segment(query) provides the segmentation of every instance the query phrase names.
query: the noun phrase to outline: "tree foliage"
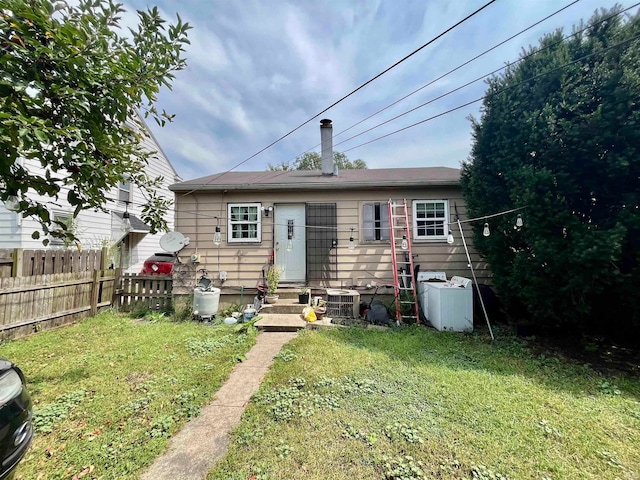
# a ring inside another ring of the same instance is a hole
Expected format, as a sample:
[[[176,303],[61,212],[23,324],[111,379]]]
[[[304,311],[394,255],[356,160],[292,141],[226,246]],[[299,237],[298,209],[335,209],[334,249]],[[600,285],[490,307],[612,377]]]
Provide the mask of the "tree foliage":
[[[525,224],[521,229],[514,228],[515,213],[489,220],[492,234],[488,237],[481,236],[482,225],[476,225],[474,232],[475,246],[487,259],[494,274],[494,282],[511,313],[548,327],[561,326],[575,331],[601,329],[609,334],[639,330],[640,317],[640,41],[632,38],[640,34],[640,17],[615,16],[601,23],[602,19],[621,10],[616,6],[612,11],[602,11],[594,16],[585,32],[545,50],[562,39],[561,31],[543,37],[539,46],[523,53],[541,52],[509,67],[504,74],[489,81],[480,120],[471,119],[474,142],[470,158],[463,164],[462,183],[470,217],[478,217],[520,207]],[[517,86],[520,82],[553,69],[557,71]],[[557,68],[595,52],[601,52],[563,68]]]
[[[316,152],[307,152],[298,157],[292,162],[283,162],[278,165],[268,164],[268,170],[271,171],[308,170],[322,170],[322,159],[320,154]],[[345,153],[334,152],[333,155],[335,165],[339,170],[352,169],[367,169],[366,161],[359,159],[353,160],[349,160]]]
[[[185,67],[184,51],[189,25],[178,19],[174,25],[168,25],[160,16],[157,8],[137,12],[139,24],[125,32],[119,25],[124,10],[120,4],[98,0],[82,0],[76,5],[48,0],[3,0],[0,12],[0,148],[0,201],[16,195],[20,201],[20,212],[38,219],[45,235],[74,237],[61,223],[53,223],[46,207],[30,198],[33,192],[50,197],[54,204],[63,194],[74,209],[74,217],[83,209],[103,209],[108,192],[120,182],[129,181],[142,189],[147,199],[142,215],[153,231],[167,228],[163,216],[170,203],[156,194],[155,188],[163,179],[147,177],[145,167],[153,154],[144,150],[139,143],[147,133],[136,112],[141,111],[145,117],[150,116],[161,125],[172,119],[171,115],[156,110],[154,104],[161,86],[171,88],[174,72]],[[23,159],[39,161],[40,171],[29,171],[23,164]]]

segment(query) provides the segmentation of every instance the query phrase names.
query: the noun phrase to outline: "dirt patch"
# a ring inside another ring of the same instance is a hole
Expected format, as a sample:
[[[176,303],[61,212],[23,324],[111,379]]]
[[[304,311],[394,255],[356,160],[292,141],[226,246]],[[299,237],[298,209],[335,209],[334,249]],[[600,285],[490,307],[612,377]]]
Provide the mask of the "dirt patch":
[[[151,374],[148,372],[132,372],[127,375],[126,380],[129,385],[132,391],[137,390],[139,385],[142,384],[150,378],[151,378]]]
[[[581,340],[573,338],[561,337],[537,337],[528,340],[530,348],[534,354],[544,354],[569,359],[583,364],[587,364],[596,371],[607,375],[623,373],[640,378],[640,349],[621,346],[598,338],[586,337]]]

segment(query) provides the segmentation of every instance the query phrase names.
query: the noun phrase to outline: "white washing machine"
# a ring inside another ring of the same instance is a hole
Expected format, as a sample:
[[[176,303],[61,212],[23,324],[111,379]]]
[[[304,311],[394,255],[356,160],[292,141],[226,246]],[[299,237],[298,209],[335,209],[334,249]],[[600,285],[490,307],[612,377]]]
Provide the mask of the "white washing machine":
[[[420,271],[418,278],[419,293],[419,301],[428,320],[437,330],[458,331],[473,331],[473,307],[472,284],[470,279],[463,277],[452,277],[451,281],[439,282],[430,282],[426,280],[433,278],[442,279],[441,275],[433,277],[433,274],[443,272],[425,272],[425,278]]]
[[[417,273],[416,292],[421,310],[425,317],[427,317],[428,303],[426,292],[426,284],[432,281],[440,283],[447,281],[446,272],[430,271],[422,271]]]

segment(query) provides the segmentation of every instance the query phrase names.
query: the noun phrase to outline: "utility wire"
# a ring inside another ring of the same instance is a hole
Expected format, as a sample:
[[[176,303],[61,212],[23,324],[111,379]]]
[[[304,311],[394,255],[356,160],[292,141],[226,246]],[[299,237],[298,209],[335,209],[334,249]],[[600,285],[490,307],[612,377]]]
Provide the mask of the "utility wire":
[[[234,166],[230,169],[218,175],[211,178],[207,183],[219,178],[237,168],[273,146],[274,145],[295,132],[305,125],[340,103],[385,74],[417,53],[459,26],[498,0],[490,0],[490,1],[445,30],[424,44],[390,66],[336,101],[326,108],[277,139],[265,147]],[[185,196],[190,194],[198,189],[194,189],[184,194]]]
[[[430,121],[448,114],[480,101],[487,97],[496,95],[520,86],[526,83],[555,72],[594,56],[629,43],[640,38],[640,34],[614,45],[605,48],[579,58],[575,60],[553,69],[526,79],[514,84],[470,101],[466,103],[435,115],[402,128],[347,149],[343,152],[347,152],[382,139],[396,134],[416,126]]]
[[[608,16],[584,28],[564,37],[558,41],[536,50],[518,59],[499,68],[480,76],[469,82],[402,113],[346,139],[334,144],[334,147],[345,143],[395,120],[425,106],[430,104],[492,75],[546,50],[553,48],[571,38],[580,35],[581,33],[609,20],[614,17],[622,14],[640,5],[640,1],[623,10],[614,14]],[[342,131],[340,134],[345,132],[369,119],[426,87],[441,79],[477,58],[490,51],[495,47],[492,48],[464,63],[443,75],[380,110]],[[317,144],[314,148],[306,151],[314,150],[318,145]],[[544,20],[544,19],[536,23],[535,26]],[[546,18],[556,14],[559,10]],[[495,46],[503,44],[506,40]],[[532,27],[530,27],[519,33],[521,33]],[[509,38],[515,38],[517,34]]]
[[[626,40],[586,55],[575,60],[545,72],[523,80],[513,85],[509,86],[488,94],[486,96],[494,96],[505,92],[537,79],[568,67],[584,60],[632,42],[640,38],[640,34]],[[353,150],[362,146],[387,137],[442,116],[483,100],[485,96],[483,96],[459,106],[433,116],[385,135],[351,148],[345,151]],[[460,223],[465,223],[478,221],[518,211],[527,207],[520,207],[497,213],[460,221]],[[342,231],[347,232],[349,231],[360,232],[361,230],[357,228],[346,228],[304,225],[306,229],[329,229],[337,232]],[[229,217],[211,215],[195,211],[185,211],[182,213],[203,217],[213,218],[227,221]],[[288,226],[285,224],[280,224],[273,221],[273,226]],[[445,223],[447,225],[457,224],[457,221]],[[413,230],[413,225],[408,229]]]
[[[551,49],[573,37],[576,37],[585,31],[629,10],[638,6],[640,1],[626,9],[602,19],[595,23],[564,37],[560,40],[544,47],[533,51],[499,68],[478,77],[458,87],[402,113],[335,144],[334,147],[340,145],[382,126],[434,102],[484,79],[521,62],[544,51]],[[370,116],[354,125],[354,126],[370,118]],[[342,132],[344,132],[353,127],[350,127]],[[398,102],[394,102],[391,106]]]
[[[424,89],[478,59],[521,35],[579,2],[580,0],[574,0],[574,1],[550,14],[524,29],[518,32],[488,49],[445,73],[386,106],[334,135],[335,138],[370,119]],[[322,144],[316,144],[315,146],[293,157],[290,161],[294,160],[305,153],[306,153],[314,150]],[[608,19],[619,14],[615,14],[606,18]],[[344,143],[345,141],[339,142]]]

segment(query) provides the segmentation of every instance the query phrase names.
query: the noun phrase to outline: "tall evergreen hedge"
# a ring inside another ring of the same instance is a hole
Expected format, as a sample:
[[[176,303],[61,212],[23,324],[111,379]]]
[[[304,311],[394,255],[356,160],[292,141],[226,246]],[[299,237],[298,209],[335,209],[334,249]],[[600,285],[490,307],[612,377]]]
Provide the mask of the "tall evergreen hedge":
[[[529,321],[544,328],[561,327],[576,334],[594,332],[611,336],[640,337],[640,41],[640,15],[618,15],[600,22],[621,9],[617,7],[594,14],[585,32],[564,41],[560,31],[545,36],[538,46],[522,53],[522,61],[510,65],[503,74],[489,81],[480,119],[472,119],[473,147],[469,159],[463,164],[462,185],[470,216],[477,217],[520,207],[525,226],[514,229],[515,213],[488,220],[492,234],[488,237],[482,236],[482,221],[474,226],[475,245],[488,261],[494,274],[494,284],[512,318]]]

